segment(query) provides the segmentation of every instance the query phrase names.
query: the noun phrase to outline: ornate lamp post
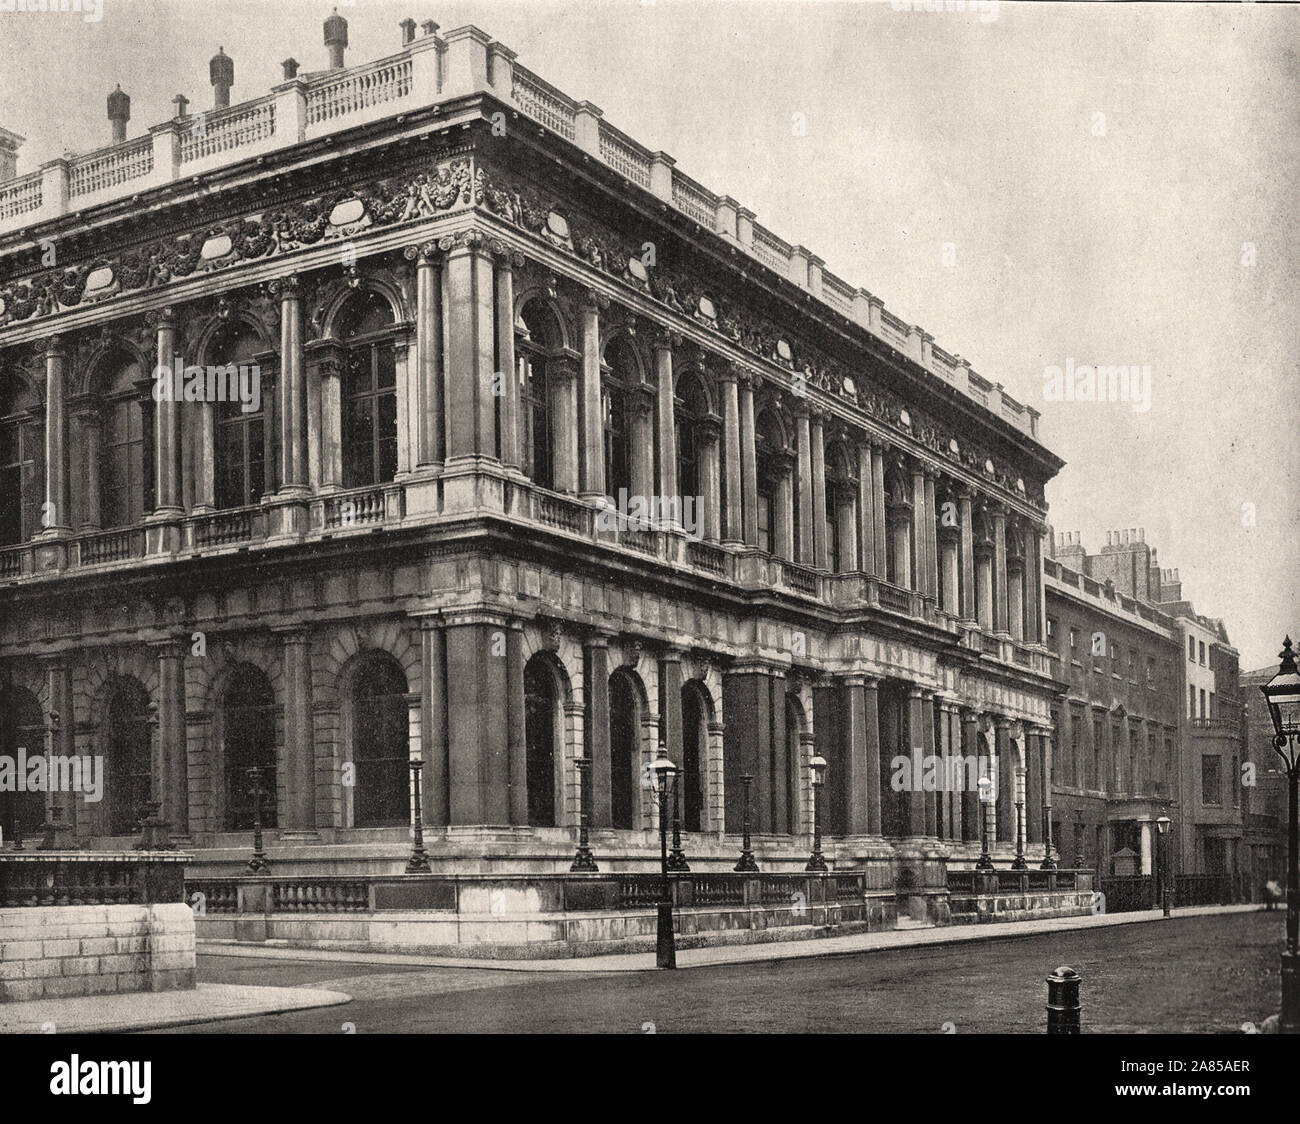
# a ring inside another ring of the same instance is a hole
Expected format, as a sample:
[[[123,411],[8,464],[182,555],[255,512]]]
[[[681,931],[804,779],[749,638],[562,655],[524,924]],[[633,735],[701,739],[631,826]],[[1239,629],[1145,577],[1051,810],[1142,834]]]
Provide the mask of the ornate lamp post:
[[[1010,867],[1014,870],[1026,870],[1028,866],[1024,853],[1025,843],[1025,805],[1024,796],[1025,778],[1022,771],[1017,767],[1016,786],[1016,794],[1017,798],[1015,802],[1016,818],[1016,855]]]
[[[432,873],[428,853],[424,843],[422,813],[421,771],[424,763],[422,759],[412,758],[408,762],[413,784],[413,840],[412,851],[404,872],[410,874],[423,874]]]
[[[262,788],[263,767],[251,767],[245,770],[250,782],[250,790],[254,800],[254,835],[253,844],[254,852],[246,868],[252,873],[264,873],[271,869],[263,848],[262,823],[262,798],[266,791]]]
[[[648,766],[655,772],[661,852],[661,891],[658,905],[656,959],[656,967],[675,969],[675,937],[673,928],[672,897],[667,842],[667,787],[669,776],[675,774],[677,767],[668,757],[665,745],[661,741],[655,760]]]
[[[672,775],[672,845],[668,857],[668,869],[675,873],[685,873],[691,871],[681,844],[681,813],[680,786],[682,770],[677,768]]]
[[[975,869],[982,871],[991,871],[995,869],[989,849],[990,830],[989,823],[993,803],[996,798],[996,790],[995,783],[988,775],[981,776],[977,784],[981,809],[981,854]]]
[[[590,803],[591,799],[590,772],[592,761],[590,757],[576,757],[574,762],[577,772],[580,789],[579,837],[577,850],[570,868],[570,872],[598,872],[598,868],[589,844],[589,827],[591,815]]]
[[[1282,646],[1280,670],[1261,690],[1265,695],[1275,730],[1274,747],[1285,764],[1289,791],[1286,950],[1282,955],[1282,1007],[1279,1032],[1291,1034],[1300,1033],[1300,822],[1297,803],[1300,777],[1300,677],[1289,635]]]
[[[810,760],[814,801],[813,833],[813,847],[805,870],[809,872],[826,872],[828,868],[821,850],[821,813],[823,781],[828,762],[818,754]]]
[[[1168,833],[1171,823],[1169,816],[1161,815],[1156,821],[1159,855],[1160,882],[1163,914],[1166,918],[1171,916],[1172,879],[1170,870]]]
[[[742,843],[742,851],[739,861],[733,869],[737,872],[758,872],[759,868],[754,857],[751,844],[751,812],[750,793],[754,775],[746,773],[740,776],[743,790]]]

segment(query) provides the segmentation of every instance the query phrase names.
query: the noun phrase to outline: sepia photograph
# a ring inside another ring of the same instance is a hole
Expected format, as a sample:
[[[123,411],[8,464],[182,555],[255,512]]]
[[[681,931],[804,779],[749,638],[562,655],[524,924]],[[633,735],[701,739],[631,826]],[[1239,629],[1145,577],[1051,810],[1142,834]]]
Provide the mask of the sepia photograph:
[[[1107,3],[977,0],[0,0],[0,796],[0,1056],[11,1058],[3,1101],[30,1110],[69,1095],[190,1109],[196,1079],[298,1040],[316,1079],[261,1094],[263,1107],[343,1108],[332,1067],[505,1064],[486,1037],[729,1035],[752,1066],[791,1035],[902,1067],[919,1034],[957,1037],[926,1065],[957,1065],[981,1035],[1038,1091],[1059,1097],[1065,1063],[1080,1102],[1244,1099],[1280,1088],[1291,1064],[1269,1036],[1300,1033],[1300,565],[1300,341],[1295,264],[1300,258],[1300,7],[1284,2]]]

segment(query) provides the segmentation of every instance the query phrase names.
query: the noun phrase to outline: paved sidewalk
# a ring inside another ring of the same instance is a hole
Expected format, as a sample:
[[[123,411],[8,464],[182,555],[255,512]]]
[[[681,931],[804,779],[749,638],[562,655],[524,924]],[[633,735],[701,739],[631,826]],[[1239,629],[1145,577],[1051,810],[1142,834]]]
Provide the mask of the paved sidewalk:
[[[125,1032],[346,1004],[352,997],[340,992],[320,989],[230,985],[201,983],[193,990],[102,995],[17,1002],[0,1004],[0,1033],[72,1033]]]
[[[941,945],[1018,937],[1053,932],[1160,921],[1163,917],[1160,910],[957,926],[911,928],[805,940],[678,949],[676,959],[678,968],[809,958],[918,946]],[[595,973],[655,971],[655,952],[530,960],[490,960],[413,954],[302,949],[268,944],[237,944],[233,942],[199,941],[199,954],[269,959],[303,960],[526,972]],[[1172,918],[1263,911],[1261,904],[1178,908]]]

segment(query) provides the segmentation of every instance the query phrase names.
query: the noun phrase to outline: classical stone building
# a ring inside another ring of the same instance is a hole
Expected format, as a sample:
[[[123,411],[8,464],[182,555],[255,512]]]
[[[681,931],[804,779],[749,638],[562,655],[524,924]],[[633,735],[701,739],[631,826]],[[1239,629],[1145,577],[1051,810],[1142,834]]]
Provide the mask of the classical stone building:
[[[1250,866],[1240,851],[1249,788],[1240,766],[1247,760],[1244,708],[1236,652],[1221,621],[1200,616],[1183,596],[1178,570],[1160,568],[1157,555],[1141,528],[1111,531],[1101,552],[1089,555],[1077,533],[1055,534],[1046,571],[1048,625],[1060,679],[1070,687],[1053,713],[1059,748],[1053,780],[1060,846],[1068,861],[1119,874],[1113,855],[1133,856],[1134,873],[1151,873],[1156,854],[1155,819],[1165,814],[1173,821],[1171,861],[1178,872],[1193,874],[1244,873]]]
[[[230,106],[234,62],[214,58],[215,105],[126,138],[126,95],[110,97],[115,144],[0,183],[0,536],[0,665],[6,696],[3,741],[105,757],[104,800],[61,802],[83,846],[125,845],[150,797],[205,871],[233,870],[247,858],[254,812],[247,769],[266,768],[268,848],[277,871],[400,871],[410,847],[408,757],[423,759],[422,815],[436,871],[565,871],[580,817],[579,756],[590,760],[593,847],[603,870],[651,870],[658,861],[655,795],[645,778],[661,742],[680,769],[685,848],[697,870],[729,870],[738,856],[748,774],[756,852],[765,869],[801,869],[811,845],[814,755],[826,759],[826,858],[838,868],[887,868],[941,909],[944,863],[968,867],[980,851],[976,793],[896,790],[896,756],[998,757],[993,850],[1003,864],[1013,854],[1018,793],[1031,863],[1043,860],[1053,681],[1043,634],[1044,485],[1062,463],[1037,441],[1037,415],[798,247],[765,230],[737,200],[711,192],[530,71],[480,29],[404,25],[398,53],[374,63],[345,67],[346,23],[326,21],[330,69],[302,74],[292,59],[270,93]],[[257,368],[260,401],[212,401],[211,387],[158,398],[152,372],[177,366]],[[49,814],[31,797],[6,804],[6,835]]]

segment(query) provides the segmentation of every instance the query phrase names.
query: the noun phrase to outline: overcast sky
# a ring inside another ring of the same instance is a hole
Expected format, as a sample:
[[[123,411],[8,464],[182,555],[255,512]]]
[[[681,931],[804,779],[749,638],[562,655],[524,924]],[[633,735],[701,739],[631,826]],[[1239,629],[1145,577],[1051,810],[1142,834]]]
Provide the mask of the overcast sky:
[[[999,3],[994,20],[975,13],[894,11],[889,3],[656,0],[422,3],[360,0],[338,6],[350,22],[349,64],[396,51],[401,18],[436,19],[445,30],[473,22],[518,52],[520,61],[572,96],[597,103],[610,121],[650,147],[668,151],[689,176],[746,204],[770,230],[823,256],[830,271],[883,297],[887,307],[1042,413],[1042,440],[1069,463],[1048,489],[1051,522],[1100,550],[1107,529],[1141,526],[1202,614],[1223,617],[1248,669],[1273,662],[1284,631],[1300,626],[1300,388],[1295,287],[1300,189],[1300,9],[1273,5]],[[0,73],[7,77],[0,126],[26,136],[20,173],[66,150],[84,151],[108,140],[104,98],[118,81],[132,97],[131,137],[169,116],[171,96],[183,91],[197,110],[211,105],[207,61],[220,44],[236,63],[235,102],[266,92],[291,54],[308,70],[324,67],[321,24],[330,6],[301,0],[103,0],[102,19],[88,23],[78,14],[0,13]],[[1150,366],[1151,409],[1136,413],[1128,403],[1045,402],[1044,368],[1068,362]]]

